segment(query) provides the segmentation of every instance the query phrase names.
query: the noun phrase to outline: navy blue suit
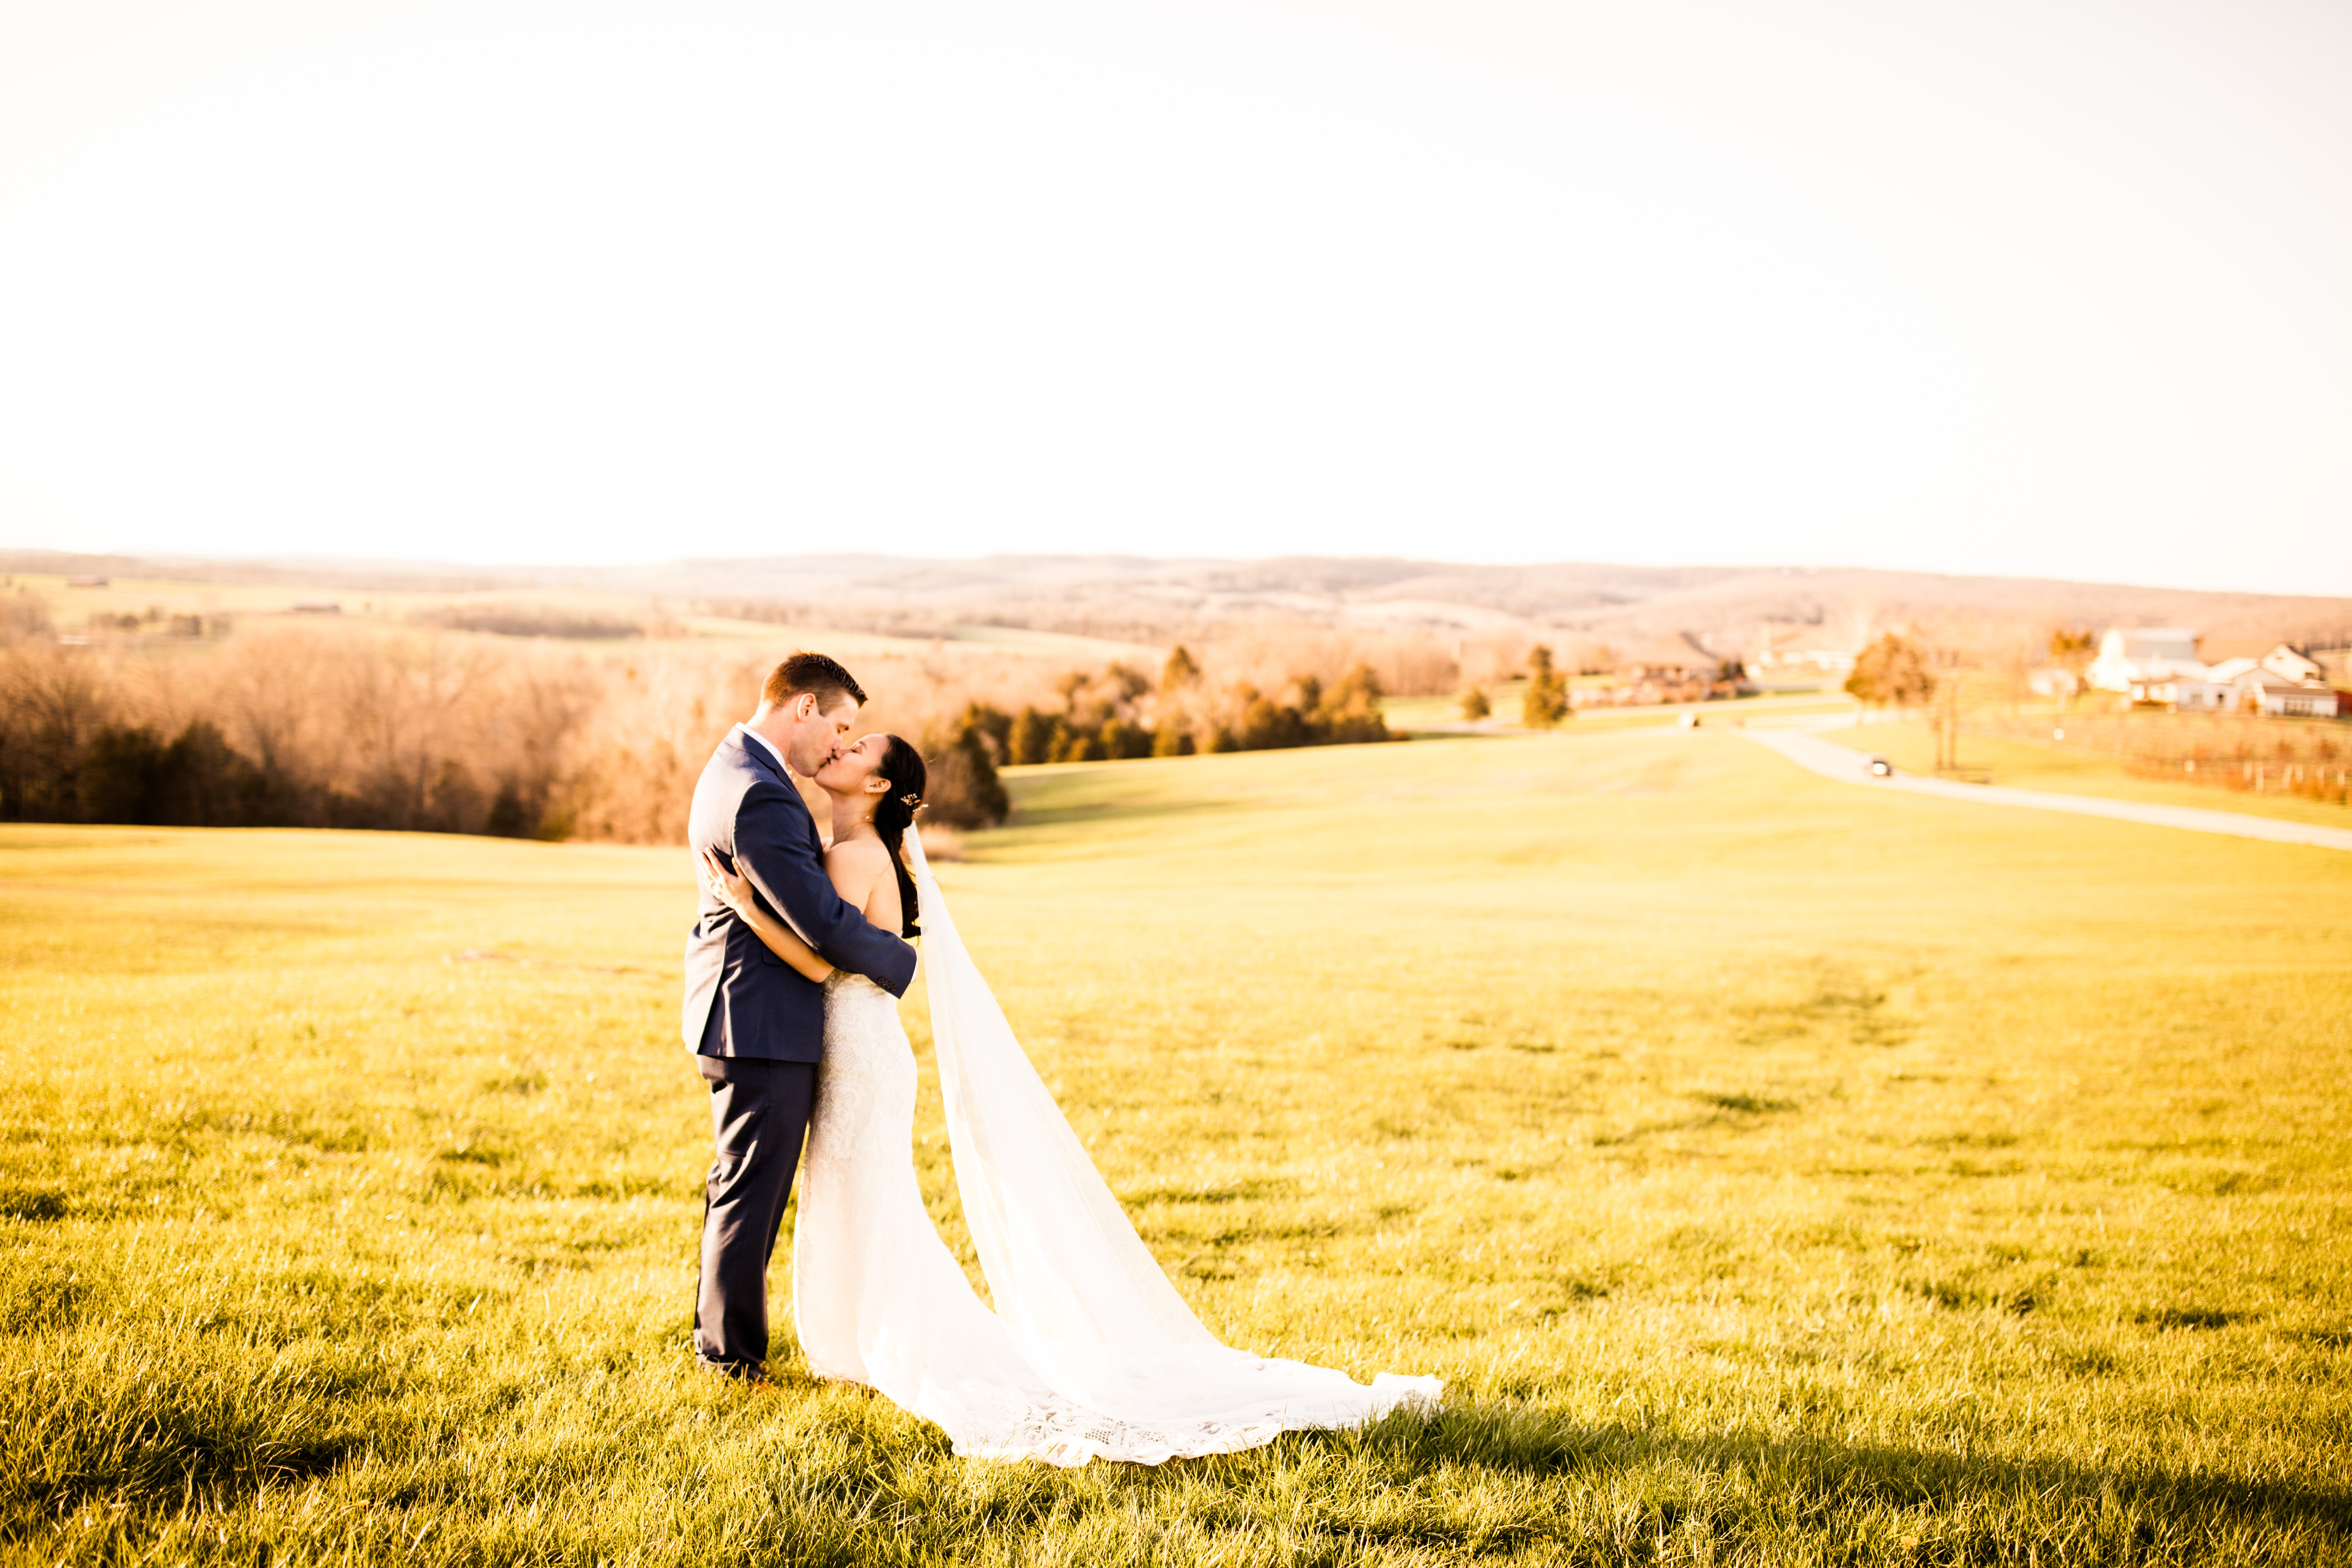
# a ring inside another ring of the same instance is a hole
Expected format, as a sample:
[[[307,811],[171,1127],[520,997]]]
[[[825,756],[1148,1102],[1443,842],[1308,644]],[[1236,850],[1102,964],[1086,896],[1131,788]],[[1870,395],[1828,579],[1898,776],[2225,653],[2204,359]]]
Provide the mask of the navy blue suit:
[[[707,1364],[735,1376],[761,1375],[768,1352],[766,1275],[814,1105],[823,1043],[824,991],[778,959],[736,913],[706,891],[686,946],[682,1037],[709,1085],[716,1151],[707,1186],[696,1316],[696,1352]],[[835,967],[866,975],[895,995],[903,995],[916,968],[916,952],[897,935],[877,929],[835,892],[824,868],[822,842],[806,805],[779,763],[760,742],[731,731],[699,776],[689,817],[689,847],[714,850],[751,882],[760,906],[784,920]]]
[[[822,839],[799,791],[764,746],[731,732],[700,773],[688,825],[690,848],[710,848],[751,880],[761,909],[778,913],[834,966],[866,975],[894,995],[903,995],[916,971],[915,950],[895,935],[877,929],[835,892],[824,870]],[[824,989],[787,965],[729,908],[706,889],[686,947],[682,1041],[698,1055],[815,1063],[822,1058]]]

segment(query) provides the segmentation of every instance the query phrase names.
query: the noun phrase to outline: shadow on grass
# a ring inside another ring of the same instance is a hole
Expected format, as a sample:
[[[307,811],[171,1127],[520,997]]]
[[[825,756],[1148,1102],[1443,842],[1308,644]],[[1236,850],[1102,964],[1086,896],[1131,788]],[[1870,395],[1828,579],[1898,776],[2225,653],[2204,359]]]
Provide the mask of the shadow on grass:
[[[1646,1474],[1657,1526],[1669,1531],[1698,1511],[1712,1511],[1717,1534],[1753,1535],[1742,1513],[1829,1525],[1841,1515],[1942,1517],[1978,1545],[1953,1561],[2000,1560],[2011,1555],[2000,1542],[2074,1537],[2086,1548],[2105,1535],[2127,1556],[2146,1552],[2159,1542],[2213,1544],[2224,1536],[2306,1549],[2326,1542],[2326,1556],[2352,1544],[2352,1491],[2133,1468],[2103,1469],[2056,1460],[2011,1460],[1915,1447],[1729,1432],[1694,1437],[1621,1423],[1592,1427],[1542,1410],[1474,1405],[1448,1408],[1431,1420],[1395,1416],[1358,1432],[1285,1439],[1350,1447],[1402,1473],[1451,1469],[1580,1479],[1598,1487]],[[1670,1484],[1676,1473],[1696,1483],[1685,1489]]]
[[[65,1515],[88,1500],[101,1499],[150,1507],[233,1500],[274,1482],[329,1473],[366,1442],[359,1414],[368,1397],[383,1394],[382,1378],[353,1355],[295,1354],[241,1365],[192,1352],[186,1344],[131,1345],[86,1342],[71,1363],[12,1366],[0,1386],[0,1521],[11,1525]]]
[[[2231,1479],[1995,1459],[1927,1449],[1733,1433],[1691,1437],[1622,1424],[1591,1427],[1541,1409],[1457,1405],[1431,1418],[1403,1414],[1352,1432],[1292,1434],[1264,1448],[1150,1468],[1099,1464],[1078,1470],[961,1466],[931,1428],[910,1446],[904,1432],[845,1430],[844,1450],[781,1480],[775,1500],[812,1561],[861,1562],[877,1528],[948,1554],[985,1541],[1025,1562],[1086,1562],[1090,1567],[1179,1560],[1308,1563],[1526,1557],[1612,1562],[1828,1560],[1916,1563],[2237,1560],[2338,1561],[2352,1540],[2352,1493]]]
[[[1546,1411],[1507,1405],[1452,1406],[1429,1420],[1401,1414],[1352,1433],[1300,1435],[1286,1441],[1350,1443],[1421,1468],[1448,1463],[1535,1474],[1596,1470],[1671,1458],[1711,1465],[1745,1464],[1773,1471],[1801,1468],[1901,1505],[1942,1501],[1972,1490],[2015,1491],[2021,1482],[2043,1495],[2068,1490],[2105,1491],[2120,1487],[2225,1500],[2236,1508],[2290,1511],[2352,1527],[2352,1490],[2286,1488],[2210,1476],[2174,1476],[2159,1471],[2101,1471],[2059,1462],[1996,1460],[1933,1450],[1731,1433],[1698,1437],[1671,1435],[1622,1423],[1591,1427]]]

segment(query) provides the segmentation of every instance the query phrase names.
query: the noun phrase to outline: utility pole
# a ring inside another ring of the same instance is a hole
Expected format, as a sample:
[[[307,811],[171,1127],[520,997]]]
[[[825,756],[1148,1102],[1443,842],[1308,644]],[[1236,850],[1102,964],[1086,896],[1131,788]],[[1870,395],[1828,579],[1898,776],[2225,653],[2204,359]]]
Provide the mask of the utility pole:
[[[1936,742],[1936,768],[1939,773],[1957,771],[1960,674],[1958,656],[1953,649],[1937,650],[1934,657],[1942,672],[1935,695],[1936,711],[1933,720]]]

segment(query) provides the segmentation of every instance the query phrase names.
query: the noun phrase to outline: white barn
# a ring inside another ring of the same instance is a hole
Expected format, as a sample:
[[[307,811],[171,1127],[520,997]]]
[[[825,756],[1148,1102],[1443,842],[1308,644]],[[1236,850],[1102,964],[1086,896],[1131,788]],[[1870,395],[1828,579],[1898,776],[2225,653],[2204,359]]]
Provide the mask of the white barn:
[[[2111,628],[2102,637],[2099,652],[2087,671],[2091,688],[2128,694],[2137,681],[2161,680],[2179,676],[2202,678],[2207,670],[2198,653],[2199,633],[2186,628]]]

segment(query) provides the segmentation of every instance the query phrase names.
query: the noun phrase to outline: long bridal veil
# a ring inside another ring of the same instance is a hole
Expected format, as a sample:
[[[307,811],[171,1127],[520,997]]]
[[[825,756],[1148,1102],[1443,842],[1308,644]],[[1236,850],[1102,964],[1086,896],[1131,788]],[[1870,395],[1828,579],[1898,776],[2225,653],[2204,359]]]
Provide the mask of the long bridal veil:
[[[956,1177],[970,1231],[1000,1318],[1052,1391],[1125,1425],[1200,1428],[1201,1443],[1172,1443],[1169,1453],[1224,1451],[1268,1440],[1281,1430],[1355,1425],[1408,1403],[1435,1404],[1441,1380],[1381,1373],[1367,1386],[1334,1370],[1252,1356],[1223,1346],[1195,1317],[1146,1248],[1024,1053],[965,945],[912,829],[905,847],[918,887],[930,1016]]]

